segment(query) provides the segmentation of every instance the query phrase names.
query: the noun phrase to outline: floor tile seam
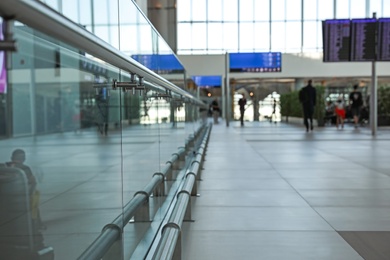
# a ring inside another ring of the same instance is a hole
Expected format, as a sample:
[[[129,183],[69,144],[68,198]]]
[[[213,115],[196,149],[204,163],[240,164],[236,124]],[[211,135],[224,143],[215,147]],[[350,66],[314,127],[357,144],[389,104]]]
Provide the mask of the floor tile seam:
[[[314,208],[344,208],[342,209],[349,208],[354,209],[358,208],[367,209],[385,209],[390,211],[389,207],[385,205],[383,206],[377,206],[373,205],[367,206],[358,206],[345,205],[341,206],[311,206]]]
[[[332,230],[326,229],[328,230],[314,230],[316,229],[310,230],[305,229],[303,230],[298,230],[300,229],[295,230],[287,229],[289,230],[273,229],[253,230],[238,230],[236,229],[232,230],[208,229],[210,230],[202,229],[191,229],[191,233],[193,232],[197,232],[201,233],[205,232],[228,233],[246,233],[244,234],[253,233],[285,233],[287,232],[292,233],[290,232],[297,233],[325,233],[338,234],[338,231]],[[188,228],[183,228],[186,230]],[[377,231],[372,231],[375,232]]]
[[[359,188],[361,187],[353,188],[330,188],[332,189],[320,188],[315,189],[313,188],[307,188],[293,187],[298,191],[339,191],[343,190],[348,191],[353,191],[360,190],[364,191],[371,190],[371,191],[378,190],[390,190],[390,187],[378,188]]]
[[[388,177],[390,177],[389,173],[385,172],[380,171],[382,170],[377,170],[377,168],[369,167],[369,166],[364,164],[364,162],[354,161],[352,161],[344,157],[343,159],[347,161],[353,162],[354,165],[357,165],[366,169],[377,172],[380,174],[384,175]],[[358,172],[358,169],[357,170]]]
[[[301,206],[303,205],[298,206],[288,205],[290,206],[276,205],[231,205],[225,205],[217,204],[203,205],[205,204],[199,205],[199,203],[193,203],[195,204],[191,207],[194,208],[198,208],[196,209],[203,208],[248,208],[252,209],[271,208],[278,208],[282,209],[287,208],[291,208],[298,209],[296,208],[303,209],[310,209],[313,208],[309,205]],[[200,211],[195,211],[198,212]]]
[[[269,173],[269,171],[259,171],[255,169],[252,170],[248,171],[245,171],[250,173],[248,174],[263,174],[261,175],[267,174],[271,176],[269,177],[273,177],[272,174],[277,174],[273,172]],[[233,170],[221,169],[220,171],[219,169],[218,172],[227,171],[230,173],[236,174],[239,175],[235,178],[240,179],[245,179],[247,178],[239,177],[242,171],[240,170]],[[212,170],[203,169],[202,171],[202,175],[204,173],[214,174],[214,172],[218,170]],[[255,179],[257,177],[250,177],[248,178],[253,178]],[[223,173],[215,173],[216,174],[225,174]],[[229,178],[232,178],[234,176],[229,176]],[[270,169],[270,171],[275,171],[272,169]]]
[[[204,191],[214,191],[225,192],[238,191],[242,191],[243,194],[246,194],[247,192],[262,191],[294,191],[294,189],[289,188],[291,187],[281,188],[259,188],[253,189],[255,188],[250,189],[246,189],[243,191],[239,187],[235,189],[217,189],[209,188],[211,189],[203,188],[198,188],[198,191],[202,196],[201,192]]]
[[[269,164],[274,168],[274,169],[276,173],[278,173],[281,178],[290,186],[292,190],[294,190],[297,195],[302,199],[313,212],[314,213],[328,225],[331,229],[335,230],[335,227],[320,214],[316,209],[312,207],[307,199],[293,186],[291,184],[284,176],[280,174],[280,172],[276,169],[272,163]],[[262,157],[264,160],[268,161],[266,158]],[[258,151],[254,151],[257,153],[258,153]],[[260,155],[261,157],[261,154]]]
[[[249,231],[256,232],[303,232],[307,231],[314,232],[328,232],[333,233],[341,237],[338,233],[338,231],[329,228],[327,229],[314,229],[316,228],[309,229],[311,228],[305,229],[292,228],[286,229],[278,229],[272,228],[266,229],[268,228],[248,229],[250,228],[244,229],[246,228],[238,229],[240,228],[234,229],[204,229],[193,227],[188,229],[188,232],[192,232],[196,231],[201,232],[214,232],[218,231],[223,232],[251,232]]]
[[[270,191],[274,190],[275,192],[278,191],[284,191],[288,190],[289,191],[310,192],[337,192],[344,191],[348,192],[353,191],[360,191],[364,192],[369,191],[383,191],[390,192],[390,188],[382,189],[357,189],[359,188],[353,189],[304,189],[298,188],[300,189],[293,189],[289,188],[285,187],[287,188],[256,188],[246,189],[242,192],[244,193],[256,191]],[[236,189],[225,189],[205,188],[200,187],[199,186],[198,191],[208,191],[223,192],[227,192],[234,191],[236,194],[237,192],[243,190],[238,188]],[[338,192],[337,196],[339,197],[340,195]],[[351,198],[353,198],[352,195]]]

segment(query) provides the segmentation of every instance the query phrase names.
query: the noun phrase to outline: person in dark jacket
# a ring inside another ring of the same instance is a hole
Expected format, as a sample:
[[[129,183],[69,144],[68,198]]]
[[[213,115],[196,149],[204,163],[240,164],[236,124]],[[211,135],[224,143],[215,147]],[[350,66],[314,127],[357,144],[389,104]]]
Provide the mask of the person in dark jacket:
[[[299,95],[299,99],[302,105],[304,116],[304,124],[306,128],[306,132],[309,132],[309,127],[311,131],[312,129],[313,131],[313,118],[314,110],[316,103],[316,90],[312,85],[312,80],[309,80],[307,85],[300,90]]]
[[[240,118],[241,126],[244,126],[244,117],[245,109],[247,108],[245,108],[247,101],[244,95],[243,96],[243,97],[239,99],[238,103],[240,111]]]
[[[353,115],[354,125],[356,129],[358,126],[359,119],[361,108],[363,104],[363,99],[362,94],[358,89],[358,85],[354,85],[353,87],[353,91],[350,93],[349,98],[350,103],[351,107],[352,117]]]

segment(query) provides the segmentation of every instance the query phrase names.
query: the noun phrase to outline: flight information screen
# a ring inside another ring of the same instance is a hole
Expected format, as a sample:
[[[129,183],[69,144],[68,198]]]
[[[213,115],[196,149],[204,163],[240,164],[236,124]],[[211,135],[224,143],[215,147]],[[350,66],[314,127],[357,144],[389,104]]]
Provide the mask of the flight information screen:
[[[377,60],[380,61],[390,61],[390,18],[380,18],[382,19],[378,19],[378,51]]]
[[[351,22],[351,61],[374,61],[376,58],[376,33],[377,19],[352,19]]]
[[[335,20],[327,20],[323,21],[323,51],[323,62],[335,62],[350,61],[350,35],[351,31],[350,28],[351,24],[349,19],[339,19]]]
[[[282,54],[279,52],[264,52],[259,53],[229,53],[229,63],[230,72],[281,72],[282,60]]]
[[[131,56],[132,58],[151,70],[157,73],[166,74],[182,73],[184,72],[184,68],[176,57],[172,54],[155,54],[147,55],[141,54],[143,55],[133,55]]]
[[[193,76],[192,78],[196,85],[201,88],[216,88],[221,87],[222,81],[222,76],[214,75],[210,75],[212,76]]]

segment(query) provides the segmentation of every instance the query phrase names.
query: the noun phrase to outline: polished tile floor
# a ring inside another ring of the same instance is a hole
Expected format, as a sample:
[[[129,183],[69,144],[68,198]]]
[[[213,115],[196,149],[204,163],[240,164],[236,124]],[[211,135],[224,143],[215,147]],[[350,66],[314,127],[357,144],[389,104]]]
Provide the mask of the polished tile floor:
[[[199,197],[192,199],[192,222],[184,222],[183,227],[183,258],[187,260],[210,259],[327,259],[390,259],[390,248],[374,241],[381,241],[390,234],[390,128],[380,128],[374,138],[369,128],[354,129],[352,125],[347,125],[343,130],[338,130],[334,127],[315,128],[313,132],[306,133],[304,127],[282,123],[256,122],[249,122],[242,128],[235,121],[228,127],[222,122],[213,126],[200,182],[198,188]]]

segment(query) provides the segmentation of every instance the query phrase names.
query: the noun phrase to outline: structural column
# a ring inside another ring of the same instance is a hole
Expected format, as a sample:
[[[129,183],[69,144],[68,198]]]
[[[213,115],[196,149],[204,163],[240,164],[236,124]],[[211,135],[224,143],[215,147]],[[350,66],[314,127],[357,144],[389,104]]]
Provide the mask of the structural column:
[[[177,33],[176,4],[176,0],[148,0],[148,11],[147,15],[149,19],[160,34],[165,40],[168,44],[171,49],[177,54]]]

